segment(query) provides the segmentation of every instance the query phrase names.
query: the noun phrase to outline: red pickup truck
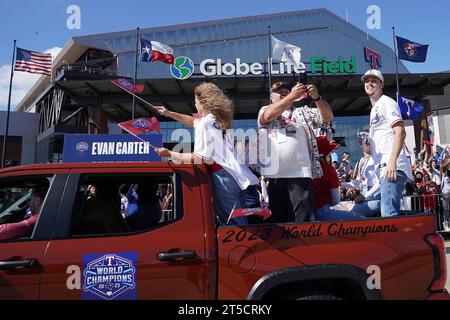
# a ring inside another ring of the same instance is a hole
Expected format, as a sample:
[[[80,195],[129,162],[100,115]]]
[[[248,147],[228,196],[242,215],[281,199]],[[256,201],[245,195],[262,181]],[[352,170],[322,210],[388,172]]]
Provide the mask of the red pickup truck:
[[[338,221],[273,224],[256,223],[243,226],[220,226],[213,213],[212,193],[206,168],[202,165],[178,165],[162,163],[122,163],[48,164],[8,168],[0,171],[0,224],[13,223],[27,218],[27,203],[32,188],[45,188],[46,196],[32,234],[19,238],[0,241],[0,299],[252,299],[449,299],[445,289],[446,275],[445,249],[443,240],[436,232],[435,216],[427,214],[404,215],[390,218],[377,218],[342,222]],[[135,195],[127,199],[129,204],[134,201],[138,210],[134,214],[127,213],[124,189]],[[164,201],[155,194],[162,185],[173,192]],[[93,184],[98,192],[89,197],[86,190]]]

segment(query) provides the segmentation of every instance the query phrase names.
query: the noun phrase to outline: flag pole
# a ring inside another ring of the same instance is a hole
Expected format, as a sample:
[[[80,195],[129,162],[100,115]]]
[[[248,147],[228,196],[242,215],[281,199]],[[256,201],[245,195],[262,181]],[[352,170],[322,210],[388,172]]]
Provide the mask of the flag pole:
[[[268,30],[269,52],[268,64],[269,74],[268,72],[269,88],[269,104],[271,100],[272,76],[272,73],[271,75],[272,69],[272,47],[271,42],[272,38],[271,31],[271,25],[269,25],[267,26]]]
[[[394,26],[392,27],[393,33],[393,39],[395,56],[396,66],[396,81],[397,93],[396,91],[397,100],[400,93],[399,88],[399,70],[398,72],[399,66],[399,61],[397,50],[397,45],[395,32],[395,28]]]
[[[12,61],[11,68],[10,84],[9,89],[9,93],[7,111],[6,119],[5,132],[3,139],[2,157],[1,162],[1,167],[2,169],[5,165],[7,141],[7,139],[9,132],[9,122],[10,110],[11,100],[12,84],[14,72],[14,66],[16,47],[16,40],[14,40],[13,49]]]
[[[139,32],[140,28],[138,27],[136,30],[136,43],[135,62],[134,75],[133,82],[134,86],[136,86],[136,82],[138,66],[138,51],[140,51],[139,48]],[[136,103],[135,99],[135,95],[133,95],[132,108],[132,119],[136,118],[135,117],[135,103]]]

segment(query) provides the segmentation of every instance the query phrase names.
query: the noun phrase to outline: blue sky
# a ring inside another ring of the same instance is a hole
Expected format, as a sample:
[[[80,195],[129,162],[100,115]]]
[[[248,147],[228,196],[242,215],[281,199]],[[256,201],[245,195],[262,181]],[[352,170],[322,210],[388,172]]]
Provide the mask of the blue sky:
[[[9,79],[9,66],[11,62],[13,40],[17,38],[19,47],[39,51],[63,47],[71,37],[93,34],[134,29],[138,26],[142,28],[227,18],[319,8],[326,8],[345,19],[348,17],[350,22],[388,45],[392,46],[392,26],[395,26],[398,35],[430,46],[426,63],[404,63],[411,72],[437,72],[450,70],[450,64],[448,56],[450,45],[448,33],[450,29],[450,1],[440,0],[428,1],[431,5],[427,7],[424,1],[414,0],[407,1],[403,0],[390,1],[384,0],[365,1],[347,0],[296,0],[273,1],[263,0],[184,0],[159,1],[137,0],[118,1],[94,0],[21,0],[19,9],[16,1],[0,1],[0,8],[0,94],[0,109],[4,109]],[[368,30],[366,24],[369,15],[366,11],[369,5],[378,5],[381,10],[381,30]],[[66,11],[70,5],[78,5],[81,10],[81,30],[70,30],[65,26],[69,15]],[[13,104],[28,90],[35,78],[17,74],[17,80],[13,100]]]

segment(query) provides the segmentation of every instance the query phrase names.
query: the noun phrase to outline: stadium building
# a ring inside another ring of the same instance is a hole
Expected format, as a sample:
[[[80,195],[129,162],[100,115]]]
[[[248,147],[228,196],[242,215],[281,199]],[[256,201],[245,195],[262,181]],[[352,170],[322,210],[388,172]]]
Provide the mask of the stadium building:
[[[343,150],[350,151],[354,162],[361,154],[356,142],[356,133],[367,128],[370,103],[363,89],[360,77],[367,69],[378,68],[385,76],[385,94],[395,97],[396,88],[395,71],[395,55],[392,48],[370,36],[365,32],[326,9],[317,9],[159,27],[139,30],[139,37],[164,43],[174,49],[176,58],[173,66],[159,62],[142,62],[138,64],[137,83],[146,86],[140,96],[155,105],[163,105],[172,110],[187,114],[195,113],[193,89],[203,81],[212,81],[224,89],[235,105],[234,128],[256,128],[256,119],[259,109],[268,103],[269,91],[269,48],[268,25],[276,38],[302,48],[302,60],[305,64],[310,82],[318,86],[320,94],[331,104],[335,117],[333,125],[336,131],[335,136],[344,137],[347,145]],[[58,161],[62,153],[64,135],[72,133],[122,133],[115,123],[132,119],[132,97],[113,84],[111,80],[120,77],[133,78],[135,69],[137,30],[131,30],[71,38],[55,59],[52,77],[42,76],[17,107],[16,111],[39,113],[36,136],[35,162]],[[427,74],[411,74],[401,62],[399,68],[402,95],[422,102],[430,108],[427,96],[444,95],[444,87],[450,83],[449,73]],[[293,81],[297,80],[296,70],[282,63],[274,62],[272,66],[271,81]],[[164,143],[169,147],[179,141],[173,131],[184,126],[160,117]],[[425,128],[422,121],[416,121],[409,130],[414,138],[411,143],[418,144],[422,141]],[[135,117],[158,115],[151,107],[137,100],[135,107]]]

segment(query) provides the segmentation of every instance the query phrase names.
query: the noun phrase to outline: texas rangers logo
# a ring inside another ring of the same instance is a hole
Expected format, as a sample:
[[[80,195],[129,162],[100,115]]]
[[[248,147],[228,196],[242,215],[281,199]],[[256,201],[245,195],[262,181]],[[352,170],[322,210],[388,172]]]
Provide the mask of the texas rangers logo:
[[[404,45],[403,49],[407,55],[411,58],[415,56],[417,53],[417,49],[413,44],[409,43],[408,43]]]
[[[137,259],[137,253],[122,253],[120,254],[92,255],[87,255],[83,257],[83,298],[93,300],[103,299],[106,300],[112,300],[120,297],[122,299],[136,299],[136,270],[135,266]]]
[[[80,142],[76,144],[76,148],[75,148],[77,152],[83,153],[88,150],[89,146],[90,145],[86,142]]]
[[[148,121],[144,119],[138,119],[132,123],[132,126],[137,129],[145,129],[151,126],[151,123]]]
[[[125,79],[122,78],[118,79],[118,81],[122,86],[131,91],[133,90],[133,84],[132,84],[128,81]]]
[[[371,67],[371,69],[377,69],[382,67],[381,58],[381,54],[369,48],[365,47],[364,48],[364,52],[365,60],[370,63]]]
[[[380,115],[379,117],[378,113],[376,113],[374,118],[372,120],[370,124],[370,128],[371,127],[375,124],[380,121]]]

